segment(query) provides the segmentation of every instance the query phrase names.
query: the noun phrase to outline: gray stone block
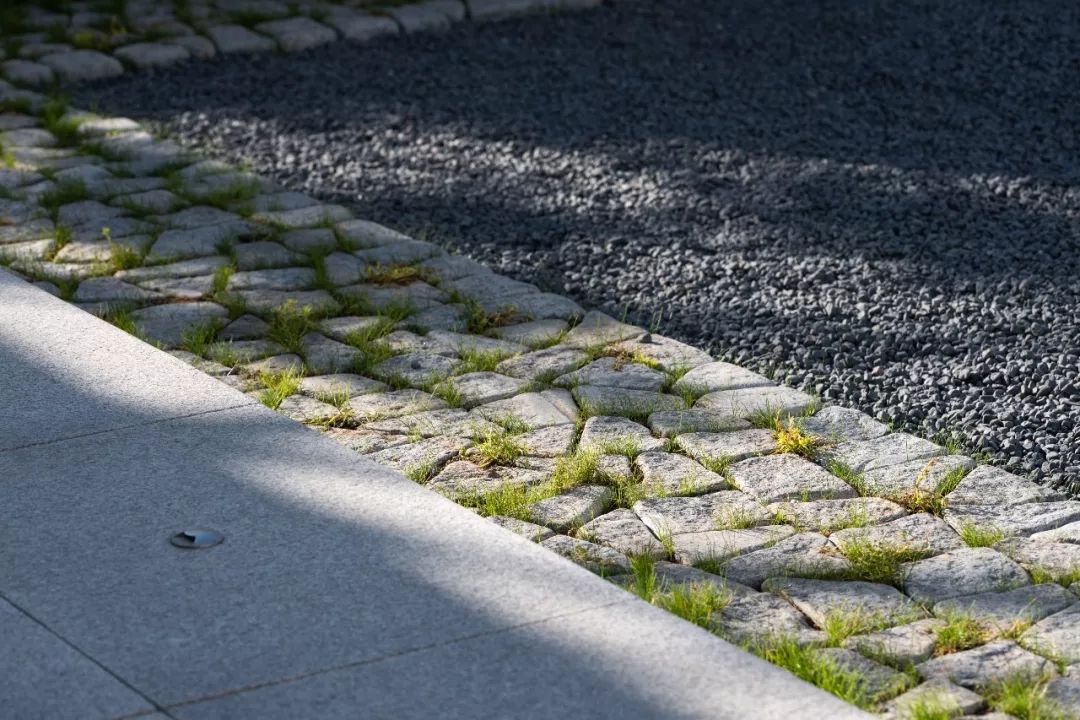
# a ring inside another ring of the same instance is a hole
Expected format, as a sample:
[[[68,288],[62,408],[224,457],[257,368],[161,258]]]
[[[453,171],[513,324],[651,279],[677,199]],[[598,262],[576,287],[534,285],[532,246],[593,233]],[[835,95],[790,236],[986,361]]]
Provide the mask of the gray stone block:
[[[671,537],[674,557],[682,564],[691,565],[701,562],[722,562],[730,558],[766,548],[794,534],[794,529],[778,524],[738,530],[713,530],[702,532],[681,533]]]
[[[1072,544],[1042,541],[1020,537],[1004,539],[995,545],[995,549],[1001,552],[1031,571],[1053,578],[1055,582],[1080,575],[1080,547]]]
[[[682,398],[661,393],[630,390],[621,388],[580,385],[572,389],[572,394],[578,405],[595,415],[622,415],[643,416],[658,412],[677,410],[685,408]]]
[[[837,406],[830,406],[819,411],[810,417],[799,420],[799,425],[804,431],[823,438],[833,443],[870,440],[885,435],[888,431],[888,427],[862,412]]]
[[[799,415],[816,404],[816,399],[811,396],[792,388],[780,386],[781,387],[757,387],[713,392],[703,396],[695,404],[693,408],[711,410],[746,419],[759,413],[787,415]]]
[[[69,82],[79,82],[96,80],[116,76],[123,74],[123,66],[116,59],[92,50],[78,50],[74,51],[47,55],[39,59],[39,62],[49,67],[62,79]]]
[[[527,486],[536,485],[549,480],[552,474],[548,471],[524,468],[496,466],[482,468],[469,461],[456,461],[450,463],[427,484],[428,488],[456,501],[475,499],[510,486]]]
[[[767,524],[772,515],[751,497],[739,491],[722,491],[694,497],[671,497],[640,500],[634,504],[633,510],[657,537],[687,533],[697,533],[718,530],[726,524],[742,527]],[[731,522],[736,516],[740,522]]]
[[[481,417],[499,423],[504,423],[512,421],[523,423],[533,429],[556,425],[573,424],[574,420],[566,415],[547,398],[539,393],[523,393],[511,398],[482,405],[472,411]]]
[[[363,395],[352,398],[347,405],[359,422],[396,417],[431,410],[443,409],[447,406],[445,402],[429,394],[416,390],[401,390],[388,393],[376,393]]]
[[[676,437],[676,445],[693,458],[700,460],[728,460],[734,462],[761,455],[772,453],[778,448],[773,431],[761,429],[749,429],[730,432],[714,433],[697,433],[691,432],[680,434]]]
[[[1080,663],[1080,605],[1074,604],[1068,608],[1045,618],[1028,629],[1020,638],[1021,643],[1028,647],[1068,664]]]
[[[973,469],[947,497],[950,506],[967,505],[1014,505],[1026,503],[1054,501],[1067,499],[1067,494],[1047,488],[996,467],[984,465]]]
[[[863,475],[866,492],[883,497],[900,498],[911,495],[917,491],[933,492],[944,479],[951,473],[975,468],[975,460],[961,455],[941,455],[927,459],[919,459],[866,471]]]
[[[423,470],[430,475],[434,475],[463,450],[470,446],[470,441],[464,438],[441,436],[401,445],[395,445],[368,455],[371,460],[405,474],[415,471]],[[454,463],[454,465],[466,465],[469,463]]]
[[[1080,501],[1063,501],[1059,502],[1031,503],[1014,506],[969,505],[946,509],[943,516],[945,521],[957,531],[968,525],[979,527],[992,527],[1000,530],[1007,535],[1029,536],[1035,533],[1050,531],[1076,521],[1080,520]]]
[[[645,554],[657,558],[665,558],[668,552],[664,547],[641,521],[634,512],[623,508],[619,508],[589,521],[581,527],[579,534],[590,541],[610,547],[628,556]]]
[[[764,503],[792,500],[840,499],[856,497],[854,489],[835,476],[806,460],[793,454],[782,454],[763,457],[753,458],[730,465],[729,477],[736,486]]]
[[[585,363],[588,358],[587,354],[580,350],[563,346],[554,347],[524,354],[501,361],[496,368],[498,372],[515,377],[531,380],[556,377],[571,371]]]
[[[174,347],[183,344],[185,333],[194,329],[207,326],[214,323],[224,323],[228,317],[227,309],[214,303],[196,302],[159,305],[135,311],[130,314],[140,336],[168,347]]]
[[[1022,648],[1013,641],[996,641],[976,648],[939,657],[917,665],[915,669],[923,679],[944,678],[968,689],[976,689],[1017,674],[1025,674],[1036,676],[1055,671],[1051,662]]]
[[[858,651],[873,657],[882,658],[901,667],[917,664],[927,660],[933,655],[937,645],[937,632],[947,625],[946,621],[938,619],[924,619],[871,633],[852,636],[843,641],[842,647]]]
[[[938,709],[949,716],[961,714],[973,714],[985,708],[987,702],[977,693],[950,682],[945,677],[935,677],[921,684],[898,697],[889,706],[896,710],[900,718],[907,719],[918,708],[928,706],[933,709]]]
[[[1078,598],[1064,588],[1055,584],[1039,584],[1007,591],[955,598],[938,603],[934,607],[934,614],[945,618],[954,613],[961,613],[974,618],[987,626],[1002,632],[1007,631],[1020,622],[1035,623],[1074,604]]]
[[[694,347],[660,335],[651,333],[638,340],[620,342],[613,348],[618,352],[633,356],[643,356],[653,361],[663,370],[669,372],[696,368],[712,362],[711,355]]]
[[[652,392],[659,392],[668,381],[666,375],[641,364],[626,361],[618,358],[604,357],[596,360],[578,370],[569,373],[555,379],[553,384],[563,387],[573,387],[580,384],[609,387],[613,387]]]
[[[771,577],[798,577],[808,575],[827,575],[847,572],[852,568],[847,560],[827,554],[828,539],[819,533],[800,533],[781,541],[772,547],[734,558],[727,563],[725,573],[728,578],[757,589],[761,588],[763,582]]]
[[[240,25],[218,25],[207,28],[206,33],[217,47],[218,51],[224,54],[243,52],[264,52],[274,50],[276,46],[275,42],[271,39],[253,32]]]
[[[653,438],[647,429],[641,425],[625,418],[619,417],[596,416],[588,418],[582,431],[579,446],[580,450],[619,454],[625,451],[648,452],[662,449],[664,445],[663,441]]]
[[[941,519],[928,513],[916,513],[876,526],[839,530],[830,534],[829,541],[842,550],[848,543],[859,542],[874,546],[882,546],[923,552],[929,555],[935,555],[967,547],[960,537]]]
[[[423,412],[396,418],[367,423],[364,428],[382,433],[416,436],[423,438],[447,435],[471,438],[477,438],[486,433],[498,431],[497,426],[460,409],[443,409]]]
[[[713,392],[775,385],[769,379],[733,364],[719,361],[699,365],[690,371],[674,384],[673,389],[677,391],[692,391],[702,395]]]
[[[902,507],[885,499],[869,497],[821,500],[801,502],[797,501],[785,501],[768,505],[766,509],[777,517],[783,516],[783,522],[791,524],[803,530],[811,530],[829,533],[847,528],[878,524],[904,517],[908,512]]]
[[[645,335],[646,331],[640,328],[622,323],[603,313],[591,311],[584,315],[579,324],[569,331],[564,342],[568,346],[582,348],[601,346],[627,340],[636,340]]]
[[[610,548],[562,535],[557,535],[541,542],[541,546],[576,563],[596,573],[614,574],[619,571],[626,571],[630,569],[630,564],[626,556]]]
[[[926,618],[928,613],[895,588],[886,585],[861,581],[834,581],[794,578],[773,577],[763,581],[762,590],[783,596],[812,621],[817,627],[823,627],[833,614],[858,616],[890,625]]]
[[[337,39],[336,33],[331,29],[309,18],[303,17],[295,17],[279,20],[261,23],[255,26],[255,30],[266,35],[273,37],[284,52],[293,52],[303,50],[333,42]]]
[[[946,449],[931,442],[906,433],[893,433],[869,440],[845,442],[826,452],[825,456],[830,460],[839,462],[856,472],[873,470],[916,460],[927,460],[932,457],[948,454]]]
[[[463,407],[470,408],[481,405],[512,397],[525,390],[531,384],[526,381],[491,372],[475,372],[461,375],[449,379],[444,382],[451,385],[460,395]]]
[[[583,525],[599,515],[611,504],[612,498],[611,490],[607,486],[585,485],[545,500],[530,504],[528,510],[530,518],[533,522],[549,527],[558,532],[565,532],[571,528]]]
[[[713,621],[713,628],[724,637],[737,644],[746,644],[777,636],[784,636],[790,638],[802,646],[824,644],[825,633],[812,628],[806,618],[785,601],[774,595],[765,593],[735,599],[733,603],[722,611],[719,619]]]
[[[907,674],[873,661],[853,651],[840,648],[827,648],[817,652],[817,657],[826,658],[842,670],[855,674],[861,680],[863,693],[872,700],[881,700],[892,697],[905,690],[913,684],[911,679]]]
[[[966,548],[900,566],[905,578],[904,585],[905,592],[915,600],[931,606],[948,599],[991,592],[1004,591],[1031,584],[1030,578],[1023,568],[1002,554],[989,548]]]
[[[539,543],[555,535],[554,531],[549,528],[524,521],[514,518],[499,516],[491,516],[488,519],[503,528],[513,533],[526,538],[534,542]]]
[[[644,483],[666,495],[694,495],[727,489],[729,485],[726,478],[702,466],[689,458],[678,454],[654,451],[642,453],[635,460],[635,465],[641,472]]]
[[[750,423],[743,419],[734,417],[726,413],[703,410],[658,412],[650,415],[647,424],[654,433],[661,437],[673,437],[686,432],[706,432],[715,433],[751,429]]]
[[[167,66],[191,58],[191,52],[181,44],[169,44],[153,42],[135,43],[119,48],[113,52],[115,56],[128,61],[137,68],[141,70],[150,69]]]
[[[382,383],[355,374],[339,373],[306,377],[301,380],[300,391],[305,394],[317,398],[341,394],[346,395],[350,398],[362,395],[386,390],[386,386]]]

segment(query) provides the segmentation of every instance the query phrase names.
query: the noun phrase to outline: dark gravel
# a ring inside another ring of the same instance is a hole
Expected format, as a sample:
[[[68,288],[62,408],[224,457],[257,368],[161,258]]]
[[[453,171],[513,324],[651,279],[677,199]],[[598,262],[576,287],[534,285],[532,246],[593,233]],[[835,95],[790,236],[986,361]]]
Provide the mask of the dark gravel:
[[[662,313],[659,330],[791,383],[929,435],[950,431],[1019,473],[1080,488],[1077,294],[1080,289],[1080,164],[1077,157],[1077,119],[1080,115],[1080,6],[1073,0],[983,1],[667,0],[621,3],[586,13],[459,28],[446,35],[398,38],[366,46],[335,45],[299,55],[207,61],[82,89],[77,100],[130,116],[160,120],[182,141],[330,199],[348,200],[361,215],[436,238],[522,277],[620,314],[625,306],[645,322]]]

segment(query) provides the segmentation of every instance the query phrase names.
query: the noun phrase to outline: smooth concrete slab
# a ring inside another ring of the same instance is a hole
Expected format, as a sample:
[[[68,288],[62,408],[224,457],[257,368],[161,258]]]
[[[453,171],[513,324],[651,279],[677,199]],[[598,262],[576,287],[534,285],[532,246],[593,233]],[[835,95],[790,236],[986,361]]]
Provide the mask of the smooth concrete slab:
[[[67,438],[225,408],[254,404],[253,400],[97,318],[5,272],[0,272],[0,405],[0,450]]]
[[[84,655],[8,602],[0,599],[0,682],[0,715],[10,718],[48,718],[56,720],[122,716],[155,709],[152,704]]]
[[[624,602],[423,650],[169,710],[179,720],[230,720],[234,718],[287,719],[311,716],[313,707],[321,720],[351,720],[355,718],[447,718],[478,719],[575,717],[614,720],[660,718],[851,720],[873,717],[828,694],[807,695],[808,687],[798,679],[665,612],[631,598]]]

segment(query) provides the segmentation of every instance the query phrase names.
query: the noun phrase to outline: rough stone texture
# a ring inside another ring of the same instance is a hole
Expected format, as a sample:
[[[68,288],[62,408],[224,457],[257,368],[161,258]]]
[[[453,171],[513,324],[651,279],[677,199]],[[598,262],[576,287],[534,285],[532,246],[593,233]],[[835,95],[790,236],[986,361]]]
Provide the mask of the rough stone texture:
[[[1030,570],[1035,569],[1054,578],[1055,582],[1067,577],[1074,577],[1080,575],[1080,546],[1064,543],[1047,542],[1025,538],[1008,538],[997,543],[994,548]]]
[[[739,530],[713,530],[702,532],[683,533],[671,536],[675,559],[682,564],[691,565],[702,561],[721,562],[735,556],[753,552],[770,546],[794,534],[794,530],[788,526],[778,525],[771,525]]]
[[[138,302],[162,299],[160,294],[142,289],[136,286],[111,277],[98,277],[84,280],[79,284],[73,299],[77,302],[94,302],[131,301]]]
[[[917,460],[926,459],[947,453],[946,449],[931,442],[906,433],[893,433],[875,439],[841,443],[825,454],[828,459],[842,463],[853,471],[867,471]]]
[[[668,381],[665,375],[644,365],[626,361],[619,358],[602,357],[575,371],[556,378],[553,384],[564,387],[573,387],[580,384],[609,387],[616,387],[643,391],[658,392]]]
[[[663,452],[644,452],[635,459],[635,465],[641,471],[644,483],[654,488],[659,488],[665,495],[691,495],[718,491],[728,488],[727,480],[722,476],[704,467],[683,455]]]
[[[98,52],[89,50],[74,50],[76,51],[47,55],[39,59],[39,62],[50,67],[60,78],[68,82],[79,82],[95,80],[117,76],[123,74],[123,66],[113,58]]]
[[[1032,540],[1036,540],[1042,542],[1057,542],[1075,544],[1080,544],[1080,522],[1071,522],[1054,529],[1035,533],[1030,536]]]
[[[303,256],[287,249],[278,243],[266,241],[239,244],[234,250],[238,269],[243,271],[286,266],[293,264],[301,264],[304,260]]]
[[[913,683],[908,675],[873,661],[853,651],[840,648],[828,648],[817,651],[817,655],[831,660],[840,668],[857,674],[862,681],[864,691],[870,699],[879,700],[892,697],[904,691]]]
[[[343,373],[311,376],[302,379],[300,383],[300,392],[316,398],[342,394],[346,395],[350,398],[362,395],[386,390],[386,386],[382,383],[355,374]]]
[[[817,627],[823,627],[830,616],[835,613],[871,617],[885,624],[893,625],[927,617],[927,613],[903,594],[891,586],[861,581],[832,581],[808,579],[775,577],[765,580],[761,589],[783,596],[812,621]]]
[[[281,290],[286,291],[306,289],[314,284],[316,278],[314,270],[310,268],[283,268],[262,270],[238,272],[230,276],[228,283],[229,291],[248,290]]]
[[[442,409],[446,407],[445,402],[426,393],[416,390],[401,390],[388,393],[380,393],[368,394],[352,398],[349,402],[348,406],[351,412],[361,421],[365,420],[372,421],[384,418],[389,418],[431,410]]]
[[[880,498],[866,497],[844,499],[820,500],[803,502],[791,501],[770,504],[767,508],[771,513],[784,516],[784,522],[790,523],[803,530],[815,530],[827,533],[855,526],[884,523],[905,516],[908,512],[899,505]]]
[[[772,547],[734,558],[727,563],[725,571],[726,577],[759,590],[764,581],[770,577],[799,576],[805,574],[816,574],[841,573],[850,569],[850,565],[846,560],[823,553],[828,545],[828,539],[819,533],[800,533],[778,543]]]
[[[126,60],[141,70],[163,67],[190,58],[191,54],[187,48],[181,45],[150,42],[136,43],[119,48],[114,52],[115,56]]]
[[[664,558],[668,552],[632,510],[620,508],[591,520],[582,527],[578,534],[592,542],[607,546],[627,555],[648,554],[655,558]]]
[[[509,355],[525,352],[528,348],[514,343],[484,337],[444,331],[433,331],[427,336],[451,347],[455,352],[459,353],[476,351],[498,353]],[[417,287],[421,284],[417,283],[408,287]]]
[[[352,333],[362,333],[383,323],[382,318],[375,316],[365,317],[343,316],[321,320],[319,324],[324,334],[336,340],[344,342]]]
[[[73,226],[112,218],[129,213],[125,209],[105,205],[93,200],[85,200],[64,205],[59,208],[56,220],[61,224]]]
[[[747,524],[762,525],[767,524],[771,516],[765,508],[745,494],[737,491],[722,491],[694,497],[680,497],[654,498],[637,501],[632,508],[655,535],[659,536],[720,530],[722,522],[736,515]]]
[[[1054,501],[1067,499],[1067,494],[1048,489],[1033,482],[992,466],[983,465],[971,471],[948,496],[949,506],[955,506],[964,504],[989,505],[1015,505],[1025,503]]]
[[[548,344],[560,338],[568,330],[568,325],[565,321],[558,319],[544,319],[495,328],[493,331],[499,338],[533,348]],[[449,259],[458,256],[448,256],[427,261],[421,265],[431,267],[433,263],[444,263]],[[478,268],[490,272],[486,267],[469,261],[470,265],[474,265]],[[453,277],[444,277],[447,279],[455,279],[460,276],[452,272]],[[442,269],[444,276],[447,271]]]
[[[218,51],[224,54],[243,52],[262,52],[274,50],[276,46],[274,41],[266,37],[253,32],[240,25],[217,25],[207,29],[207,34],[217,47]]]
[[[423,412],[392,419],[382,420],[366,424],[364,428],[382,433],[416,435],[426,438],[441,435],[452,435],[475,438],[487,432],[495,431],[498,427],[461,409],[443,409]]]
[[[450,357],[456,357],[456,353],[453,348],[444,342],[427,336],[420,336],[408,331],[400,330],[390,333],[380,338],[380,342],[385,343],[396,353],[443,355]]]
[[[245,314],[228,323],[218,334],[218,340],[247,340],[264,338],[269,328],[268,323],[253,315]]]
[[[210,356],[220,359],[228,357],[235,358],[235,362],[245,362],[278,354],[284,352],[284,348],[278,344],[268,340],[254,340],[246,341],[241,340],[237,341],[214,342],[207,349]]]
[[[546,397],[539,393],[524,393],[514,397],[480,406],[473,411],[486,419],[498,422],[517,421],[525,424],[532,428],[537,428],[565,424],[573,424],[574,420],[562,412]]]
[[[738,598],[722,611],[718,620],[714,620],[713,626],[720,634],[736,644],[750,643],[763,637],[773,635],[783,635],[791,638],[802,646],[823,643],[826,635],[821,631],[812,629],[807,619],[784,600],[771,594],[759,594]]]
[[[575,429],[570,423],[539,428],[523,433],[515,438],[516,442],[524,448],[528,455],[543,457],[557,457],[569,453],[576,435]]]
[[[495,466],[488,468],[482,468],[469,461],[456,461],[449,464],[433,479],[428,483],[428,487],[455,500],[461,500],[479,497],[507,486],[536,485],[550,478],[550,472],[524,468]]]
[[[776,387],[771,386],[717,391],[702,396],[694,405],[695,409],[707,409],[746,419],[760,413],[790,415],[798,415],[815,405],[816,401],[812,396],[789,387]]]
[[[408,438],[401,436],[385,436],[378,434],[374,434],[364,430],[356,430],[344,428],[326,428],[322,432],[335,441],[361,454],[369,454],[397,446],[408,444]]]
[[[212,295],[214,286],[214,279],[210,276],[199,276],[201,277],[167,278],[143,281],[138,284],[144,289],[156,292],[168,297],[189,300],[196,300]]]
[[[594,572],[604,574],[614,574],[631,569],[629,561],[623,554],[613,549],[563,535],[557,535],[539,543],[544,547]]]
[[[948,624],[942,619],[922,619],[914,622],[889,628],[868,634],[852,636],[843,641],[842,647],[887,660],[899,666],[913,665],[928,660],[934,653],[937,643],[937,632]]]
[[[1052,680],[1048,685],[1046,689],[1045,697],[1056,704],[1066,713],[1074,717],[1080,717],[1080,680],[1066,677]]]
[[[751,596],[758,594],[755,590],[720,576],[691,567],[659,560],[654,567],[657,585],[663,589],[670,589],[676,587],[690,587],[706,584],[711,585],[721,591],[727,590],[737,597]]]
[[[729,475],[736,487],[754,496],[763,503],[769,503],[792,499],[801,500],[836,499],[851,498],[857,495],[855,490],[841,480],[808,461],[793,454],[782,454],[745,460],[729,466]]]
[[[631,478],[631,468],[629,458],[624,455],[603,454],[597,459],[597,472],[601,475],[610,479],[622,479],[626,480]]]
[[[277,355],[242,366],[244,372],[250,375],[258,375],[265,372],[273,374],[282,373],[294,373],[299,374],[303,372],[303,359],[296,354],[289,353]]]
[[[215,322],[222,323],[228,319],[227,309],[213,303],[198,302],[161,305],[133,311],[130,315],[140,336],[168,347],[180,346],[184,340],[184,334],[195,328],[203,327]]]
[[[466,438],[440,436],[425,439],[412,443],[394,446],[368,455],[372,460],[406,474],[419,471],[432,475],[451,459],[471,444]],[[451,490],[452,488],[432,488],[440,490]],[[453,485],[447,480],[444,485]],[[470,463],[450,463],[468,465]],[[427,484],[435,483],[434,479]]]
[[[549,528],[538,525],[514,518],[499,516],[491,516],[488,519],[501,527],[530,540],[539,543],[552,537],[556,534]]]
[[[946,455],[924,459],[920,459],[870,470],[864,473],[863,478],[867,491],[880,496],[894,498],[907,496],[918,490],[932,492],[951,472],[975,468],[975,461],[968,457],[960,455]]]
[[[318,333],[306,333],[301,339],[301,344],[309,371],[318,374],[327,374],[351,368],[354,358],[360,354],[356,348],[330,339]]]
[[[579,448],[586,451],[618,452],[630,446],[641,452],[660,450],[664,447],[663,441],[653,438],[645,427],[625,418],[619,417],[595,416],[587,420],[581,434]]]
[[[1080,662],[1080,605],[1074,604],[1067,609],[1047,617],[1034,625],[1021,636],[1020,641],[1027,647],[1035,649],[1056,659],[1071,664]]]
[[[645,335],[646,331],[637,327],[621,323],[607,315],[596,311],[590,311],[584,315],[579,324],[569,331],[565,339],[565,343],[573,347],[586,348],[615,343],[621,341],[638,339]]]
[[[1076,521],[1080,520],[1080,501],[1063,501],[1059,502],[1034,503],[1017,506],[993,506],[971,505],[947,508],[943,516],[948,524],[959,531],[963,527],[970,524],[977,527],[994,527],[1009,535],[1029,536],[1034,533],[1050,531]]]
[[[198,228],[169,230],[161,234],[155,242],[147,256],[147,261],[158,262],[204,256],[218,255],[218,248],[223,244],[231,243],[250,229],[246,223],[223,223]]]
[[[261,23],[254,27],[259,32],[273,37],[284,52],[293,52],[333,42],[337,37],[335,32],[329,28],[309,18],[301,17],[292,18]]]
[[[454,377],[446,381],[452,385],[460,395],[463,406],[469,408],[512,397],[526,389],[530,384],[526,381],[517,379],[491,372],[474,372]]]
[[[799,426],[805,431],[834,443],[869,440],[883,436],[888,432],[888,427],[862,412],[837,406],[830,406],[819,411],[810,417],[799,420]]]
[[[1041,657],[1025,650],[1012,641],[996,641],[976,648],[939,657],[917,665],[916,670],[922,679],[944,678],[969,689],[977,689],[1012,675],[1021,673],[1035,675],[1054,671],[1053,664]]]
[[[772,382],[763,376],[727,362],[710,362],[695,367],[674,384],[673,389],[677,391],[690,391],[702,395],[713,392],[748,388],[773,386]]]
[[[929,705],[934,708],[939,708],[950,716],[972,714],[984,709],[987,702],[976,693],[953,683],[943,677],[935,677],[919,685],[896,698],[890,705],[898,711],[898,717],[902,720],[907,720],[915,709]],[[989,718],[989,715],[981,717]]]
[[[395,378],[414,386],[423,386],[442,379],[452,374],[456,365],[454,361],[442,356],[433,355],[407,354],[390,358],[378,364],[372,369],[372,373],[381,379],[386,380]]]
[[[603,512],[612,500],[611,489],[605,486],[585,485],[554,497],[531,504],[528,509],[530,518],[535,522],[561,532],[588,522]]]
[[[747,421],[727,414],[703,410],[691,410],[687,411],[676,411],[660,412],[649,415],[647,424],[652,431],[661,437],[673,437],[685,432],[705,432],[716,433],[750,429],[752,425]]]
[[[296,394],[283,399],[277,410],[282,414],[299,422],[315,422],[333,417],[341,413],[336,407],[302,394]]]
[[[842,549],[846,544],[856,541],[863,541],[870,545],[909,549],[934,555],[965,548],[965,544],[958,534],[938,517],[928,513],[916,513],[877,526],[839,530],[830,534],[829,539],[831,543]]]
[[[598,415],[621,415],[644,416],[652,413],[682,409],[684,404],[681,398],[661,393],[630,390],[621,388],[581,385],[572,389],[572,396],[582,408],[587,408],[590,413]]]
[[[684,433],[677,436],[676,444],[691,457],[701,460],[709,459],[716,460],[726,459],[733,462],[771,453],[776,450],[777,446],[773,431],[761,429],[750,429],[738,431],[717,433]]]
[[[400,31],[397,23],[389,17],[377,17],[354,11],[348,8],[333,6],[329,6],[325,22],[347,39],[364,42],[383,35],[396,34]]]
[[[54,77],[53,69],[40,63],[19,59],[12,59],[0,63],[0,69],[5,77],[18,84],[35,86],[52,84]]]
[[[1077,597],[1058,584],[1040,584],[1003,592],[953,598],[934,605],[934,614],[947,618],[950,613],[962,612],[999,631],[1006,631],[1019,622],[1035,623],[1048,616],[1066,609],[1077,601]]]
[[[1030,578],[1023,568],[1002,554],[989,548],[966,548],[900,566],[905,577],[904,586],[905,592],[915,600],[930,605],[949,599],[964,596],[1003,591],[1030,584]]]

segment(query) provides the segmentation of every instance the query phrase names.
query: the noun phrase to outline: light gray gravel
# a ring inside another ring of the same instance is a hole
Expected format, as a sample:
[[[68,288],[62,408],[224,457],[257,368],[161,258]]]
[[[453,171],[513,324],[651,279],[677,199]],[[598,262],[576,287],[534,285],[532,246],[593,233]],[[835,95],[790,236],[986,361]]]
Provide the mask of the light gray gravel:
[[[1076,383],[1080,353],[1078,231],[1080,167],[1076,161],[1080,6],[1067,0],[806,2],[771,0],[617,2],[595,11],[454,28],[453,32],[382,39],[362,46],[339,43],[304,53],[194,61],[152,74],[135,74],[77,91],[79,103],[167,123],[176,137],[305,191],[353,206],[360,215],[458,247],[513,276],[643,321],[663,312],[662,331],[776,378],[928,435],[956,429],[971,449],[983,448],[1012,470],[1057,484],[1080,484],[1080,392]]]

